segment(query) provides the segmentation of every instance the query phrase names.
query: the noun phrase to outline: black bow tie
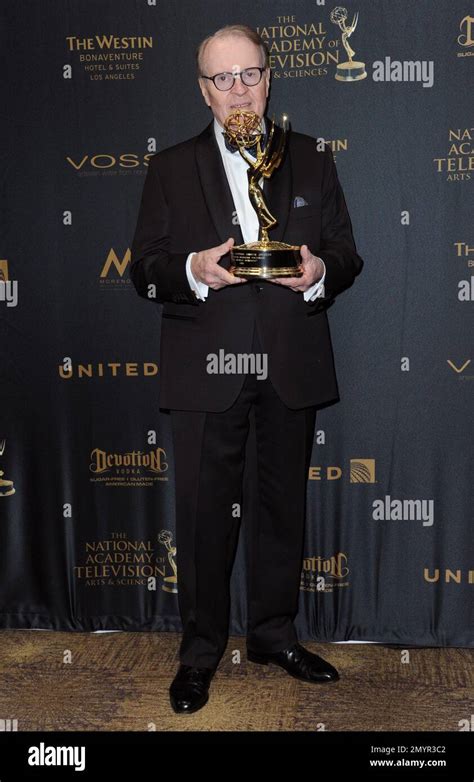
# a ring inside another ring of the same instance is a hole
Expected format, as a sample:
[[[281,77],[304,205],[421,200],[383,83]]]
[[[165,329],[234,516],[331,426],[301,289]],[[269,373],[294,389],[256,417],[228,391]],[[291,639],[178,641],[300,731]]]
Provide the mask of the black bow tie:
[[[233,153],[238,152],[238,146],[234,145],[230,143],[227,136],[225,132],[221,132],[224,138],[224,142],[226,147],[229,151]],[[256,143],[252,145],[245,145],[243,148],[247,150],[252,156],[256,157],[257,144]],[[264,149],[267,142],[267,135],[266,133],[262,135],[260,144],[262,149]]]

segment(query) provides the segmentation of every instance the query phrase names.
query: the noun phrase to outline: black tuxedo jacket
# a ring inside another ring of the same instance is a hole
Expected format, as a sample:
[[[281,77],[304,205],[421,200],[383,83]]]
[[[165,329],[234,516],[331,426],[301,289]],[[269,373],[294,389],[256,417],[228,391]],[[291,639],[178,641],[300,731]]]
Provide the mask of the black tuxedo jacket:
[[[211,122],[199,135],[150,157],[131,252],[130,274],[138,294],[163,306],[162,313],[159,404],[161,408],[218,412],[230,407],[242,387],[244,376],[233,374],[208,374],[208,354],[250,352],[255,321],[264,350],[268,355],[268,373],[277,393],[288,407],[297,408],[331,402],[339,398],[326,309],[340,292],[351,285],[364,264],[356,250],[349,216],[330,148],[318,152],[315,138],[295,132],[289,133],[284,160],[263,188],[269,208],[279,223],[270,233],[271,239],[299,245],[307,244],[312,253],[322,258],[326,266],[325,297],[307,303],[302,294],[266,281],[251,281],[214,290],[210,288],[206,301],[197,300],[188,283],[185,266],[188,253],[215,247],[233,236],[236,244],[244,243],[240,227],[234,223],[235,208]],[[307,205],[294,207],[296,196],[303,196]],[[219,261],[227,269],[230,265],[230,254]]]

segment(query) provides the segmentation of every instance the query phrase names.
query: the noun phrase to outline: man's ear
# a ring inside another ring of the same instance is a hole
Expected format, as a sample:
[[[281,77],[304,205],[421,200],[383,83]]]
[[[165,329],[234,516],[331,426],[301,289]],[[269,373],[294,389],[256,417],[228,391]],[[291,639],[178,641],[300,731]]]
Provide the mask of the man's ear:
[[[208,107],[210,107],[210,103],[209,101],[207,89],[207,85],[204,84],[204,80],[202,80],[199,76],[198,80],[199,86],[204,99]]]

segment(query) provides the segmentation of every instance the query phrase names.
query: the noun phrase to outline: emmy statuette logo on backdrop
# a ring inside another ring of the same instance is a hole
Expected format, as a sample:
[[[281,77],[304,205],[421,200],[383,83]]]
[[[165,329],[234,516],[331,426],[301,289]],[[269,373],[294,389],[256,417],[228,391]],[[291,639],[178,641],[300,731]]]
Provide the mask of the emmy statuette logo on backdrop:
[[[356,28],[358,20],[358,13],[355,14],[352,23],[348,26],[346,24],[348,13],[344,7],[335,7],[330,14],[330,21],[338,25],[342,32],[342,43],[349,59],[346,62],[337,64],[337,69],[335,77],[337,81],[349,82],[361,80],[366,78],[365,63],[352,60],[356,52],[349,45],[348,40]]]
[[[169,563],[173,572],[173,575],[163,577],[164,584],[162,586],[162,590],[176,595],[178,593],[177,584],[177,566],[174,558],[177,552],[177,548],[171,545],[171,543],[173,536],[171,532],[167,530],[161,530],[158,536],[158,542],[165,546],[167,550]]]

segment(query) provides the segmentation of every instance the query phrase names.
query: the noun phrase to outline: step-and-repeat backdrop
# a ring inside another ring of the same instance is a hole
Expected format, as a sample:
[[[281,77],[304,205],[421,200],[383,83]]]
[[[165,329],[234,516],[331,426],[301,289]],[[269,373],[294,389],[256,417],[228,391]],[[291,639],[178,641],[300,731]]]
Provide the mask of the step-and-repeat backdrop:
[[[173,451],[169,416],[158,408],[160,307],[138,297],[129,278],[130,250],[148,159],[153,153],[199,133],[211,119],[196,82],[195,49],[202,38],[227,23],[246,23],[258,29],[269,46],[273,76],[269,114],[289,113],[293,129],[325,140],[331,145],[353,223],[358,251],[365,261],[363,273],[329,311],[341,401],[318,412],[308,488],[308,516],[297,628],[302,639],[373,641],[404,644],[473,646],[472,592],[474,588],[472,474],[474,239],[473,206],[474,153],[473,138],[474,5],[466,0],[357,0],[345,6],[311,0],[221,2],[217,0],[48,0],[4,0],[3,8],[0,285],[0,627],[78,630],[181,630],[178,609],[179,574],[174,519]],[[252,505],[253,434],[248,442],[247,501],[232,582],[231,633],[246,633],[245,536]],[[349,59],[359,62],[356,81],[345,80]]]

